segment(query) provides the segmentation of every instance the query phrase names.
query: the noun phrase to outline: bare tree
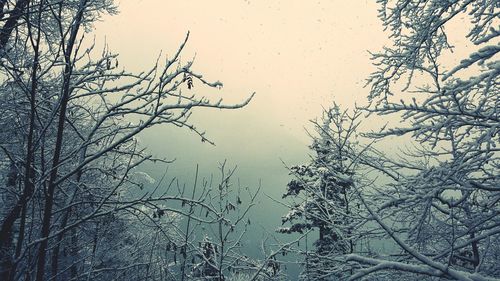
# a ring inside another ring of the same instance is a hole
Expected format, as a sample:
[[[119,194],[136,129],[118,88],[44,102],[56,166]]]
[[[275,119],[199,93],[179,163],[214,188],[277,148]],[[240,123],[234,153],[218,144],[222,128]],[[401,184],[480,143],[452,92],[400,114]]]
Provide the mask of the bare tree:
[[[260,184],[257,188],[242,187],[239,182],[235,183],[234,176],[237,167],[228,168],[225,160],[219,167],[220,175],[201,180],[201,188],[196,195],[194,190],[192,198],[204,199],[204,204],[189,205],[189,214],[196,214],[205,220],[198,220],[189,226],[189,220],[185,231],[181,236],[186,237],[181,245],[182,262],[181,267],[181,279],[194,280],[232,280],[240,276],[247,276],[248,280],[282,280],[283,274],[275,257],[281,251],[262,251],[262,257],[250,257],[243,249],[250,246],[245,241],[247,230],[251,227],[250,211],[257,203],[257,199],[260,192]]]
[[[194,94],[195,87],[221,88],[221,82],[210,82],[191,70],[192,61],[181,61],[180,56],[188,39],[189,33],[177,51],[168,58],[160,57],[155,65],[142,73],[131,73],[119,68],[117,57],[106,48],[100,53],[93,44],[85,43],[84,36],[103,13],[113,13],[117,10],[111,0],[38,1],[18,1],[13,8],[10,2],[2,1],[3,15],[9,15],[0,33],[2,54],[1,70],[2,124],[10,129],[2,131],[1,144],[3,157],[2,178],[6,184],[1,191],[3,204],[0,234],[0,274],[2,280],[71,280],[109,278],[111,271],[115,279],[134,270],[140,280],[158,274],[168,274],[150,266],[159,260],[145,257],[154,250],[145,250],[142,242],[152,249],[171,238],[159,223],[150,224],[152,234],[141,240],[129,224],[131,220],[145,221],[155,214],[158,218],[165,216],[144,209],[154,203],[175,201],[201,205],[203,200],[184,198],[179,194],[157,193],[158,187],[152,191],[143,189],[136,175],[137,168],[146,161],[169,163],[163,159],[156,159],[139,146],[136,136],[145,129],[158,124],[169,124],[190,129],[205,142],[211,143],[204,133],[189,122],[192,110],[199,107],[235,109],[245,106],[252,97],[238,104],[229,105]],[[128,241],[126,249],[137,252],[122,267],[112,266],[105,259],[105,249],[118,247],[122,241]],[[105,237],[111,233],[116,237],[115,246]],[[120,234],[109,230],[110,225],[123,230]],[[166,208],[184,215],[181,209]],[[8,21],[15,21],[12,28]]]
[[[368,137],[379,141],[380,146],[391,144],[390,137],[407,137],[412,146],[401,151],[399,157],[380,154],[366,155],[364,163],[385,178],[385,183],[374,184],[358,194],[375,224],[392,240],[397,251],[372,256],[355,254],[346,256],[348,261],[352,261],[362,267],[349,279],[374,278],[389,278],[399,273],[401,278],[439,278],[457,280],[498,280],[500,276],[498,268],[498,256],[500,248],[499,199],[499,121],[500,95],[498,87],[498,1],[380,1],[380,17],[393,39],[393,46],[385,48],[382,53],[374,54],[373,59],[377,69],[370,77],[370,105],[364,110],[387,117],[388,125],[378,132],[369,133]],[[453,49],[446,32],[447,28],[461,18],[467,19],[469,31],[465,39],[473,44],[475,51],[455,65],[449,65],[442,57]]]

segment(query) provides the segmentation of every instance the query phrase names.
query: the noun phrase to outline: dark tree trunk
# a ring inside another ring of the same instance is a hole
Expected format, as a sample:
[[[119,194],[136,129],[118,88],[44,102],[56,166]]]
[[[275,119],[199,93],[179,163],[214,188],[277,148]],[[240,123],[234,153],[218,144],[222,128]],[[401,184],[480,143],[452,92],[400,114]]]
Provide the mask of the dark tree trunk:
[[[29,2],[29,0],[18,0],[12,12],[9,16],[3,27],[0,30],[0,55],[4,51],[7,44],[14,29],[18,24],[20,18],[22,17]],[[0,3],[1,9],[2,7],[2,12],[1,16],[3,17],[3,7],[6,1],[2,0]]]
[[[9,213],[6,218],[2,224],[2,228],[0,234],[0,280],[8,280],[11,271],[12,265],[12,229],[15,221],[17,217],[16,213],[20,212],[22,205],[19,201],[22,199],[20,199]],[[14,189],[18,178],[18,172],[15,163],[11,163],[10,170],[7,179],[7,184],[6,182],[7,189]]]
[[[64,127],[66,116],[67,107],[70,95],[70,81],[73,69],[71,57],[80,25],[87,2],[86,0],[81,0],[72,28],[71,33],[66,48],[64,56],[65,60],[65,64],[63,83],[60,106],[56,139],[53,162],[48,185],[45,195],[45,204],[43,214],[41,236],[42,240],[39,247],[37,259],[37,266],[36,281],[44,281],[46,258],[46,252],[48,245],[48,238],[50,231],[50,227],[56,186],[56,182],[58,175],[58,168],[62,151],[64,131]]]

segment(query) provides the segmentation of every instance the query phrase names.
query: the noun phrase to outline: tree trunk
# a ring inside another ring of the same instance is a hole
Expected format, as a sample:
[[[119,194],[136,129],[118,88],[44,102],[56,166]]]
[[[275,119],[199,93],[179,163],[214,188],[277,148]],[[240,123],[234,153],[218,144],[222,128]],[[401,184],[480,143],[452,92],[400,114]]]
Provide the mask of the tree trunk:
[[[24,238],[24,230],[26,210],[26,205],[33,193],[34,189],[34,180],[35,174],[33,165],[34,157],[34,151],[33,142],[35,126],[36,104],[35,100],[38,84],[37,73],[39,62],[40,28],[35,41],[32,36],[31,41],[34,51],[34,55],[31,76],[30,100],[29,125],[28,134],[26,144],[27,147],[26,158],[24,165],[24,188],[18,201],[14,207],[10,212],[2,224],[0,232],[0,260],[4,261],[6,258],[10,258],[10,250],[6,249],[13,247],[10,245],[6,245],[6,243],[10,244],[12,239],[12,230],[15,222],[21,214],[22,220],[20,227],[16,253],[16,257],[19,256]],[[8,280],[15,275],[15,265],[10,264],[8,271],[12,271],[5,276],[0,273],[1,280]],[[24,11],[27,1],[20,0],[16,5],[16,9],[21,9]],[[4,31],[4,27],[0,33],[0,44],[3,42]],[[0,272],[6,272],[2,262],[2,268],[0,268]],[[2,10],[5,3],[0,3],[0,7]],[[12,18],[8,18],[6,25],[7,26]],[[41,17],[41,11],[39,11],[39,20]],[[4,46],[0,45],[0,49]]]
[[[53,162],[48,185],[45,196],[45,204],[43,214],[41,236],[42,240],[39,249],[37,259],[37,266],[36,281],[43,281],[45,273],[46,253],[48,242],[48,238],[50,230],[51,219],[55,193],[58,168],[62,151],[62,146],[64,131],[64,125],[66,117],[66,112],[70,94],[70,83],[73,67],[71,57],[80,25],[87,2],[87,0],[81,0],[79,6],[74,22],[72,26],[71,34],[69,38],[64,56],[65,60],[65,64],[62,93],[60,100],[60,106],[56,139]]]
[[[18,24],[19,20],[25,12],[26,7],[30,0],[18,0],[12,12],[9,16],[4,25],[0,30],[0,55],[4,51],[7,44],[14,29]],[[6,1],[2,1],[1,5],[2,7],[2,18],[3,16],[3,6]]]
[[[4,221],[2,225],[2,229],[0,233],[0,280],[8,280],[12,266],[12,228],[17,217],[14,212],[20,212],[22,204],[20,202],[22,197],[16,204]],[[18,179],[18,172],[15,163],[11,163],[10,169],[7,180],[6,187],[7,185],[7,190],[15,188],[16,183]]]

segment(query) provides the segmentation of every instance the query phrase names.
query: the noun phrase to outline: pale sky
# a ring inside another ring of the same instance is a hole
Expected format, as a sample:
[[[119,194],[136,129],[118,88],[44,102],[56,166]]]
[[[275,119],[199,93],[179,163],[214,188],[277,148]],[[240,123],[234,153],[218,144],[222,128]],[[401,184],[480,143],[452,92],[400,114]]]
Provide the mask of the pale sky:
[[[364,102],[368,90],[362,87],[366,78],[372,70],[367,50],[379,50],[386,41],[380,22],[376,16],[376,4],[371,1],[312,1],[216,0],[212,1],[118,0],[120,15],[105,18],[96,28],[97,40],[105,36],[111,50],[120,53],[120,64],[130,70],[140,70],[152,65],[159,53],[172,54],[183,39],[188,30],[191,34],[184,57],[187,61],[196,55],[194,69],[210,80],[220,80],[225,84],[221,94],[227,102],[240,101],[253,92],[258,94],[247,108],[234,112],[204,111],[193,119],[198,127],[206,129],[208,135],[218,145],[215,150],[204,143],[195,146],[203,153],[214,151],[212,155],[219,155],[223,158],[246,157],[241,149],[242,144],[251,155],[273,151],[285,159],[295,152],[278,148],[297,142],[305,145],[310,142],[303,129],[310,119],[320,116],[322,106],[327,107],[334,101],[345,106],[353,106],[355,102]],[[158,138],[163,138],[160,132],[156,132]]]

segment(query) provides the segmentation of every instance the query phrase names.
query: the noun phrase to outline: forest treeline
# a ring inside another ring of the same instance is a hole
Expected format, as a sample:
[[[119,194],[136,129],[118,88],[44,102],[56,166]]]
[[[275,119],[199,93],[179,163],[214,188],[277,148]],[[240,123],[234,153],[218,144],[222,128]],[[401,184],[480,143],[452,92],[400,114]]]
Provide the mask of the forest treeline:
[[[168,178],[154,179],[139,168],[146,163],[170,164],[169,160],[157,158],[138,142],[137,136],[146,129],[162,124],[173,125],[190,131],[204,142],[212,142],[189,118],[196,108],[239,109],[250,103],[253,95],[235,105],[205,98],[196,92],[201,88],[221,88],[223,83],[210,81],[192,70],[192,61],[180,59],[190,33],[174,52],[158,59],[155,64],[139,73],[129,72],[120,66],[117,54],[87,38],[98,20],[119,10],[114,0],[0,0],[0,248],[0,280],[289,280],[285,268],[291,256],[301,268],[300,280],[450,280],[474,281],[500,280],[500,150],[499,35],[500,2],[494,0],[420,1],[396,0],[378,0],[378,15],[392,44],[372,54],[374,71],[367,79],[367,104],[348,110],[333,102],[313,124],[310,162],[289,167],[291,179],[284,189],[282,203],[289,209],[275,235],[261,242],[261,257],[245,254],[245,235],[252,224],[249,211],[257,205],[260,188],[242,186],[235,179],[235,169],[224,162],[219,165],[219,172],[208,178],[201,177],[197,167],[192,187]],[[458,25],[468,30],[463,39],[472,51],[465,57],[457,56],[448,35]],[[381,119],[386,125],[375,131],[365,129],[371,118]],[[405,145],[397,151],[395,142],[401,138]],[[281,238],[292,233],[291,240]]]

